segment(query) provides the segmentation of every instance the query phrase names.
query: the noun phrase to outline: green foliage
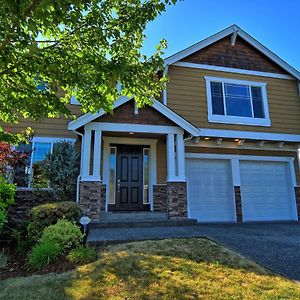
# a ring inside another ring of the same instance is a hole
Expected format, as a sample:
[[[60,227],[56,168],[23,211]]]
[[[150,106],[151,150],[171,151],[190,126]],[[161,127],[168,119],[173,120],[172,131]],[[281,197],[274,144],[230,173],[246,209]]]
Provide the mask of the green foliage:
[[[11,242],[12,242],[14,246],[13,248],[16,255],[22,255],[26,254],[30,251],[32,247],[34,242],[33,240],[28,238],[27,234],[27,230],[28,222],[22,222],[24,223],[20,224],[17,228],[13,229],[10,236]]]
[[[161,41],[154,54],[150,56],[144,55],[141,51],[145,37],[144,31],[148,22],[153,20],[166,9],[167,5],[174,4],[177,0],[133,0],[129,1],[111,0],[96,1],[92,0],[71,0],[23,1],[1,0],[0,5],[0,121],[8,123],[17,123],[20,117],[39,119],[46,117],[57,117],[61,115],[70,115],[70,111],[66,105],[70,99],[71,95],[75,95],[82,105],[83,112],[89,111],[94,112],[101,108],[108,111],[112,109],[113,103],[120,95],[115,85],[118,81],[123,87],[121,94],[129,96],[134,95],[139,106],[150,103],[152,97],[158,96],[163,88],[166,78],[156,75],[158,70],[162,70],[163,64],[161,56],[166,45],[165,40]],[[60,98],[57,92],[59,86],[66,92],[64,97]],[[0,140],[7,135],[0,130]]]
[[[38,240],[42,234],[44,229],[50,225],[57,223],[58,220],[64,218],[75,223],[78,219],[80,214],[80,209],[75,202],[66,201],[64,202],[49,203],[45,204],[36,206],[32,208],[29,214],[29,224],[27,228],[29,238],[34,241]]]
[[[71,263],[78,264],[78,265],[90,263],[96,260],[97,258],[97,254],[95,250],[93,248],[85,247],[81,245],[81,246],[78,247],[70,251],[70,252],[67,256],[67,258]]]
[[[67,141],[63,141],[55,144],[54,146],[53,153],[47,154],[46,159],[44,165],[45,173],[50,183],[50,185],[54,190],[60,199],[71,200],[75,199],[76,191],[76,182],[79,171],[80,162],[79,155],[75,148],[74,144]]]
[[[43,232],[40,242],[42,244],[48,241],[50,241],[58,245],[63,252],[79,246],[82,242],[84,237],[79,227],[75,224],[71,222],[64,219],[60,219],[56,224],[46,227]]]
[[[40,243],[35,246],[32,250],[29,256],[28,261],[31,266],[38,269],[41,269],[46,266],[51,262],[55,260],[61,253],[61,248],[55,242],[48,240],[46,240],[42,243]]]
[[[7,221],[7,211],[10,206],[14,203],[15,190],[16,188],[14,184],[11,184],[6,181],[3,177],[0,177],[0,233],[2,230],[4,225]]]

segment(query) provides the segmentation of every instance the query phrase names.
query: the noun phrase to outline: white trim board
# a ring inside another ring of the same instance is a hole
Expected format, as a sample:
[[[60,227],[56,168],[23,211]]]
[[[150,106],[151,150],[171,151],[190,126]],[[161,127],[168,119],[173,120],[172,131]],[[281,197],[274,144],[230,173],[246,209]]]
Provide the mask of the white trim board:
[[[180,127],[185,130],[189,133],[194,136],[199,136],[199,130],[193,125],[180,116],[165,105],[158,101],[154,99],[151,107],[155,109],[160,113],[166,117]],[[103,110],[101,110],[95,114],[89,113],[84,114],[76,120],[72,121],[68,124],[68,130],[75,130],[82,126],[86,125],[86,124],[91,122],[97,118],[102,116],[107,113]],[[120,106],[133,99],[133,97],[129,98],[130,97],[122,97],[115,101],[114,105],[114,109]],[[140,126],[146,126],[145,124]],[[156,126],[155,124],[150,126]],[[151,128],[149,132],[151,134]]]
[[[257,71],[242,69],[235,68],[223,67],[212,65],[201,64],[185,62],[177,62],[172,65],[176,66],[190,68],[208,70],[224,72],[228,73],[232,73],[248,75],[254,76],[267,77],[276,78],[280,79],[295,80],[293,76],[282,74],[266,72]]]
[[[300,72],[295,69],[283,60],[244,31],[236,25],[233,25],[201,41],[169,57],[164,60],[164,66],[173,64],[186,57],[214,43],[231,34],[236,34],[266,56],[285,70],[293,76],[299,80],[300,80]]]
[[[235,138],[240,138],[258,140],[274,141],[293,142],[300,143],[300,135],[294,134],[271,133],[264,132],[246,131],[229,130],[215,129],[203,128],[199,128],[200,132],[200,136],[207,137],[212,137]]]
[[[115,123],[95,122],[91,122],[84,126],[85,129],[90,130],[100,130],[104,131],[123,132],[145,133],[152,133],[165,134],[170,133],[179,134],[183,134],[183,130],[179,127],[173,126],[149,125],[136,124],[128,123]]]
[[[108,137],[103,137],[103,183],[106,184],[106,187],[109,187],[109,150],[110,144],[120,144],[143,145],[150,145],[150,179],[149,186],[151,187],[149,190],[149,195],[150,209],[153,210],[153,185],[155,185],[157,180],[156,147],[157,143],[157,139],[130,138]],[[106,211],[108,211],[109,191],[106,191]]]

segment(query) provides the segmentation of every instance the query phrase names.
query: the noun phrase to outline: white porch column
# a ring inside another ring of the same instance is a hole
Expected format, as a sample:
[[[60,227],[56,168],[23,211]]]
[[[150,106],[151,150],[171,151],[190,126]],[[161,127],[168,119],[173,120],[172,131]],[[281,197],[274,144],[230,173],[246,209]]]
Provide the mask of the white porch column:
[[[174,135],[173,133],[169,133],[167,136],[167,180],[170,181],[174,180],[175,178],[175,156],[174,139]]]
[[[176,141],[177,167],[178,172],[177,177],[178,175],[178,180],[185,181],[185,147],[184,143],[183,134],[177,134],[176,137]]]
[[[100,130],[95,130],[94,143],[93,162],[93,179],[96,181],[100,181],[101,179],[100,173],[101,155],[101,145],[102,131]]]
[[[82,168],[82,179],[83,181],[89,177],[90,175],[90,164],[91,146],[91,130],[85,128],[83,141],[84,145],[83,159]]]

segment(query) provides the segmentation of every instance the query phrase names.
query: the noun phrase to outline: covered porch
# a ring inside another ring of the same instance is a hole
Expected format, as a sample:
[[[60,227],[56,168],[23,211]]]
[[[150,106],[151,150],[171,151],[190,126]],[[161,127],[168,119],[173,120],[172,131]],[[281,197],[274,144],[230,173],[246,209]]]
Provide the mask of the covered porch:
[[[152,107],[147,107],[137,110],[133,101],[128,100],[115,108],[113,116],[99,113],[85,122],[79,119],[77,124],[82,133],[81,158],[81,167],[79,189],[79,203],[85,213],[95,222],[100,221],[103,213],[139,211],[164,212],[172,219],[182,219],[187,218],[187,197],[185,171],[185,147],[184,138],[191,135],[190,128],[194,130],[194,134],[198,133],[197,129],[162,104],[156,101]]]

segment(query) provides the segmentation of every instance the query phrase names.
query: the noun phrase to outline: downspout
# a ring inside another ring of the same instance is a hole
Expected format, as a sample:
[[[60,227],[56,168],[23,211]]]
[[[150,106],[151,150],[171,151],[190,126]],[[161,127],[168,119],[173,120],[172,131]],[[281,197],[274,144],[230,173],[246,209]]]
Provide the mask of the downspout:
[[[79,203],[79,191],[80,193],[79,186],[81,178],[81,173],[83,162],[83,153],[84,149],[83,144],[83,139],[84,135],[81,133],[75,130],[73,130],[73,132],[80,136],[81,136],[82,140],[81,141],[81,150],[80,167],[80,173],[77,178],[76,185],[76,203]]]

